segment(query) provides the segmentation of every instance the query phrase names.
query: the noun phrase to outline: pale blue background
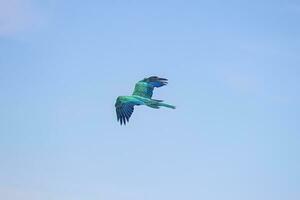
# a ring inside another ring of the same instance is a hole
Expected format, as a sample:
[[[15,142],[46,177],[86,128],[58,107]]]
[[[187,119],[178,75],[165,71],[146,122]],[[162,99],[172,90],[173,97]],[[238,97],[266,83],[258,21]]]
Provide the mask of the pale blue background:
[[[0,80],[0,199],[9,200],[162,200],[170,199],[175,200],[300,200],[300,94],[300,1],[231,1],[214,0],[210,1],[116,1],[53,1],[5,0],[0,2],[0,28]],[[155,91],[154,97],[178,106],[176,110],[161,109],[157,110],[141,107],[136,109],[127,127],[121,127],[116,120],[114,105],[116,96],[131,94],[135,82],[151,74],[169,78],[168,86]]]

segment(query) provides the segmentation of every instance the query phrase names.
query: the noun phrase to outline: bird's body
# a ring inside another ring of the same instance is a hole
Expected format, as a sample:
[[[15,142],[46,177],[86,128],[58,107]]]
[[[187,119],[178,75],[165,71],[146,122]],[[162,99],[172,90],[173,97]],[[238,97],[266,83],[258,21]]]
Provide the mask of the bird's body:
[[[153,91],[155,87],[161,87],[167,84],[167,79],[154,76],[151,77],[147,78],[146,78],[136,83],[134,91],[132,95],[130,96],[119,96],[116,101],[115,106],[116,107],[117,119],[120,123],[125,125],[127,120],[127,123],[133,112],[134,108],[134,106],[145,105],[152,108],[158,109],[161,107],[166,107],[174,109],[176,107],[165,103],[161,100],[152,99]]]

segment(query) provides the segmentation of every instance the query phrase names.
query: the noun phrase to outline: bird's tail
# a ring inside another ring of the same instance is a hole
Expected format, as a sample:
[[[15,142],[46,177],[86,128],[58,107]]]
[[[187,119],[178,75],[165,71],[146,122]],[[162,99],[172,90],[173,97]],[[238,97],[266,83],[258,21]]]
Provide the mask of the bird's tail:
[[[173,109],[177,108],[176,107],[172,105],[160,102],[159,101],[158,106],[160,106],[165,107]]]
[[[146,105],[152,108],[159,109],[161,107],[165,107],[174,109],[176,108],[175,106],[164,103],[163,104],[163,100],[161,100],[151,99],[151,100],[146,102]]]

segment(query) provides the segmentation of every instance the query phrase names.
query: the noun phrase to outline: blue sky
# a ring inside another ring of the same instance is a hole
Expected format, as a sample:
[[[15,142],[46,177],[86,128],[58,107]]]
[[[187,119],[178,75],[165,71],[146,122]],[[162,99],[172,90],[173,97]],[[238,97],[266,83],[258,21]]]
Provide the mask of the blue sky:
[[[79,199],[98,200],[153,200],[177,199],[236,200],[298,200],[300,183],[300,127],[299,123],[300,107],[300,56],[300,4],[296,1],[138,1],[105,1],[11,0],[0,1],[0,170],[0,199],[13,200],[75,200]],[[135,82],[153,74],[169,78],[169,85],[155,91],[154,97],[178,106],[176,110],[156,110],[141,106],[136,109],[127,127],[121,126],[116,121],[114,105],[117,96],[131,94]]]

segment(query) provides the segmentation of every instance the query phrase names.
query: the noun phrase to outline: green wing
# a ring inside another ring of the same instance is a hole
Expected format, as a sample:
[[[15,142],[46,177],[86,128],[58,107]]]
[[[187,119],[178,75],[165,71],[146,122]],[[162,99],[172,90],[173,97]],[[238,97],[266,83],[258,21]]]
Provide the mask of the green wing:
[[[118,97],[116,102],[115,105],[117,117],[117,120],[120,121],[121,126],[122,124],[126,125],[126,121],[129,122],[129,118],[130,118],[134,110],[134,105],[136,105],[135,103],[122,99],[122,97]]]
[[[133,94],[134,95],[140,96],[142,97],[151,99],[153,94],[153,91],[155,87],[161,87],[167,84],[168,79],[162,78],[160,78],[156,76],[152,76],[148,78],[146,78],[142,80],[137,83],[136,82],[135,88]]]

